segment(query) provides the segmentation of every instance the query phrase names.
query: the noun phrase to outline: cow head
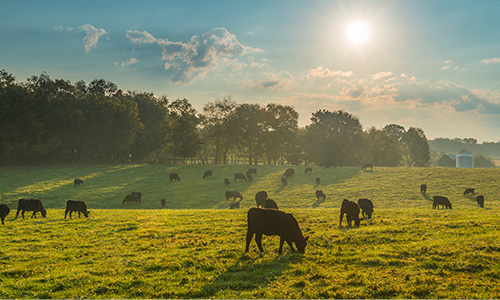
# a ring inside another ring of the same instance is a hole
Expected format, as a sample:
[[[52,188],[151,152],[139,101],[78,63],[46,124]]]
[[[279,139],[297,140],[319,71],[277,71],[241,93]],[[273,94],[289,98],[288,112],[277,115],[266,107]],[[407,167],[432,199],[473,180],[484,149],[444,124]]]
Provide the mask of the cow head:
[[[298,239],[295,243],[299,252],[301,253],[305,253],[305,248],[307,244],[309,237],[305,237],[305,239],[302,235],[302,237]]]
[[[47,210],[43,209],[40,211],[42,216],[43,217],[45,218],[46,216],[46,211]]]

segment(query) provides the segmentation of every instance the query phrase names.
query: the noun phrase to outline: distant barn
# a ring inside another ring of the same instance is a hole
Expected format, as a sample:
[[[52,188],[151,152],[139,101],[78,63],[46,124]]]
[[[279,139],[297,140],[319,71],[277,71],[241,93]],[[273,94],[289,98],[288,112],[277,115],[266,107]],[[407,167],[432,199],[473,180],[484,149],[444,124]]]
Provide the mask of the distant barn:
[[[452,168],[456,167],[456,163],[455,156],[454,154],[445,154],[440,158],[438,159],[437,164],[438,166],[443,167],[447,167]]]

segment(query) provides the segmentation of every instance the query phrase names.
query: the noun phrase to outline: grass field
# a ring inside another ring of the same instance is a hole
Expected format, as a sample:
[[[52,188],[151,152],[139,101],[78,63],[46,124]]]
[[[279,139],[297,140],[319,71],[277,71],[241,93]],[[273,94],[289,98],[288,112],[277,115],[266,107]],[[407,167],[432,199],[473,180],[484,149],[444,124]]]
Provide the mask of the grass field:
[[[374,168],[374,172],[365,172],[353,167],[325,169],[314,168],[312,174],[303,174],[304,167],[296,167],[296,175],[284,188],[279,181],[286,167],[257,166],[258,174],[254,182],[233,182],[233,173],[247,171],[245,166],[99,165],[87,166],[48,166],[0,168],[0,202],[10,205],[11,213],[0,228],[2,243],[0,250],[0,298],[500,298],[500,192],[497,187],[500,180],[500,169]],[[294,214],[306,236],[310,237],[305,255],[293,254],[286,248],[283,256],[277,255],[279,241],[277,237],[263,239],[265,254],[258,253],[254,240],[248,253],[244,253],[247,209],[255,205],[254,194],[263,189],[286,211]],[[371,198],[375,205],[373,220],[361,222],[360,228],[338,227],[339,206],[343,198],[354,200],[361,197]],[[47,219],[14,219],[17,200],[23,197],[40,198],[48,210]],[[64,220],[64,206],[67,199],[85,200],[91,211],[90,219]],[[237,189],[243,194],[242,209],[230,211],[223,195],[226,189]],[[431,210],[431,196],[439,194],[450,198],[453,210]],[[473,199],[461,195],[466,187],[473,187],[486,198],[485,209],[478,208]],[[142,205],[121,205],[123,196],[133,191],[142,191]],[[322,188],[327,196],[326,202],[317,202],[313,192]],[[170,182],[167,175],[172,172],[180,173],[181,182]],[[213,169],[213,179],[202,180],[203,171]],[[420,183],[428,183],[428,195],[420,195]],[[72,182],[77,176],[85,183],[76,189]],[[167,199],[168,209],[159,209],[161,197]],[[231,186],[224,187],[224,177],[231,178]],[[321,177],[321,185],[316,186],[314,178]]]

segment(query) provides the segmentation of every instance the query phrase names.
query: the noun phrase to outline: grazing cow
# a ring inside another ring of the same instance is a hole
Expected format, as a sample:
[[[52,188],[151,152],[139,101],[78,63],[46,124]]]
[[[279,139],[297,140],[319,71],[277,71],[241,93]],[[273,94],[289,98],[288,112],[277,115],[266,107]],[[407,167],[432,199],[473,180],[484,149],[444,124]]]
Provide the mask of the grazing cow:
[[[476,197],[476,201],[478,205],[478,207],[484,208],[482,207],[484,207],[484,200],[485,200],[483,195],[480,195]]]
[[[427,186],[426,184],[422,184],[420,187],[420,192],[423,194],[425,194],[427,190]]]
[[[36,213],[39,212],[41,213],[42,217],[46,218],[46,211],[43,206],[40,200],[36,199],[27,199],[23,198],[19,200],[17,209],[16,218],[15,216],[16,220],[20,211],[23,218],[24,220],[24,215],[25,211],[33,211],[31,218],[36,218]]]
[[[316,183],[317,185],[321,184],[321,181],[319,177],[316,177]]]
[[[265,203],[265,202],[268,198],[268,195],[266,191],[260,191],[256,193],[255,198],[257,207],[264,207]]]
[[[315,195],[316,193],[317,201],[321,200],[320,199],[321,197],[323,202],[324,200],[325,202],[326,196],[322,190],[316,190]]]
[[[230,181],[227,177],[226,179],[225,177],[224,182],[226,186],[230,184]]]
[[[77,187],[81,184],[83,184],[83,180],[79,179],[74,179],[74,186]]]
[[[161,206],[163,208],[167,207],[166,206],[166,198],[165,200],[164,198],[160,200]]]
[[[171,173],[170,175],[169,173],[170,181],[180,181],[180,178],[178,174],[176,173]]]
[[[360,220],[359,216],[360,212],[360,208],[358,204],[356,202],[345,199],[344,199],[341,206],[340,217],[339,227],[341,227],[342,219],[343,219],[343,215],[346,214],[346,218],[349,226],[352,226],[352,220],[354,220],[356,228],[357,226],[358,228],[360,224]]]
[[[358,199],[358,204],[362,212],[362,213],[363,218],[371,219],[372,214],[374,210],[374,206],[372,201],[370,199],[366,199],[362,198],[360,199]]]
[[[230,199],[229,198],[233,197],[233,201],[237,200],[236,199],[236,198],[240,198],[240,201],[243,200],[243,197],[240,192],[239,192],[235,190],[231,191],[226,191],[225,193],[226,201]]]
[[[69,216],[71,220],[72,218],[72,212],[78,212],[78,215],[80,219],[80,217],[82,212],[85,217],[88,217],[89,212],[90,213],[87,209],[87,205],[83,201],[69,200],[66,203],[66,207],[64,220],[66,218],[69,211]]]
[[[210,170],[208,170],[204,172],[203,179],[206,179],[208,177],[212,178],[212,171]]]
[[[265,201],[264,206],[264,208],[268,208],[279,209],[278,205],[275,200],[274,200],[270,198],[269,198]]]
[[[249,168],[247,172],[246,173],[247,177],[249,175],[257,175],[257,171],[256,168]]]
[[[437,207],[439,210],[439,205],[443,205],[446,209],[452,209],[452,205],[447,197],[441,196],[433,196],[433,204],[432,208],[434,209]]]
[[[469,188],[465,189],[465,190],[463,194],[464,196],[468,195],[471,196],[475,194],[475,189],[473,188]]]
[[[239,209],[240,207],[240,202],[234,202],[230,205],[229,209]]]
[[[312,173],[312,168],[311,167],[307,167],[304,172],[304,174],[311,173]]]
[[[336,165],[332,162],[322,162],[318,165],[321,167],[324,166],[325,168],[329,168],[333,166],[334,166]]]
[[[235,181],[242,180],[247,181],[247,179],[243,173],[234,173],[234,179]]]
[[[293,168],[290,168],[286,169],[286,170],[284,174],[285,177],[291,177],[295,175],[295,170]]]
[[[361,170],[365,170],[369,168],[373,171],[373,163],[366,163],[362,165]]]
[[[0,218],[3,225],[4,225],[4,221],[6,216],[8,215],[10,211],[9,207],[5,204],[1,204],[0,207]]]
[[[132,192],[132,193],[126,196],[125,197],[122,201],[122,204],[129,203],[139,203],[141,202],[142,194],[139,192]]]
[[[253,181],[254,179],[252,175],[250,174],[248,174],[247,177],[248,181]]]
[[[304,237],[297,221],[293,215],[276,209],[251,208],[248,212],[247,219],[248,224],[247,231],[245,252],[249,252],[249,246],[254,234],[255,234],[255,240],[259,250],[263,253],[262,242],[262,235],[272,236],[276,235],[280,236],[279,254],[282,254],[283,246],[285,241],[287,242],[293,252],[295,252],[293,245],[294,242],[297,248],[300,253],[304,253],[307,243],[308,237]]]
[[[281,181],[284,187],[285,186],[287,185],[287,181],[286,177],[282,177],[281,180]]]

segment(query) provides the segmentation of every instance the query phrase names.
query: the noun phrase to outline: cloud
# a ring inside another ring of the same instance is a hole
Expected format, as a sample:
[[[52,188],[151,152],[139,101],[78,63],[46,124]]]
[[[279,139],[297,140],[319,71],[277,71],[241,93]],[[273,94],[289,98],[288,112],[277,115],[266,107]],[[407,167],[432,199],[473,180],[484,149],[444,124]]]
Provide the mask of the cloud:
[[[392,76],[393,73],[390,71],[386,71],[388,72],[380,72],[373,75],[372,74],[372,79],[374,80],[378,80],[384,78]]]
[[[266,80],[258,81],[250,81],[246,83],[247,87],[263,89],[288,89],[291,84],[296,78],[289,72],[281,71],[282,72],[270,73],[266,74],[267,78]]]
[[[123,67],[130,65],[132,65],[137,63],[140,61],[137,59],[132,57],[128,60],[121,63],[117,62],[114,63],[114,65],[119,65]]]
[[[494,57],[496,58],[486,59],[481,60],[481,63],[484,64],[500,63],[500,58],[498,58]]]
[[[127,37],[135,44],[156,44],[161,48],[162,58],[164,62],[163,66],[169,75],[169,81],[176,83],[191,83],[197,79],[205,77],[208,72],[221,68],[230,68],[234,70],[240,70],[249,66],[249,64],[240,60],[240,58],[254,52],[259,52],[260,50],[242,45],[237,39],[235,35],[230,33],[224,27],[219,27],[211,30],[199,36],[198,35],[192,36],[188,42],[171,41],[167,39],[156,38],[146,31],[127,31]]]
[[[72,31],[74,29],[73,27],[69,27],[63,28],[65,27],[58,25],[60,26],[54,26],[53,29],[58,30]]]
[[[86,35],[83,40],[84,44],[85,52],[90,52],[91,48],[95,48],[97,44],[100,37],[101,36],[107,32],[103,29],[97,29],[91,25],[87,24],[86,24],[79,27],[80,31],[82,31],[86,32]]]
[[[322,66],[318,66],[317,68],[309,70],[309,72],[307,73],[305,78],[309,79],[312,78],[321,78],[323,79],[329,77],[350,77],[354,74],[353,73],[352,71],[343,72],[345,71],[338,71],[330,70],[329,68],[325,68]]]

